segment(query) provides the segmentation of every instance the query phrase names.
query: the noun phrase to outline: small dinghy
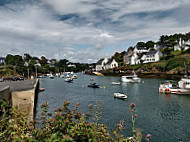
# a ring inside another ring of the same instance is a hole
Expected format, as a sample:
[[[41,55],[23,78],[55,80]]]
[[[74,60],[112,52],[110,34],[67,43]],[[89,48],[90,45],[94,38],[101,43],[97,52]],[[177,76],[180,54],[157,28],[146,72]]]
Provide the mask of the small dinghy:
[[[113,82],[110,84],[115,85],[120,85],[120,82]]]
[[[65,81],[66,82],[71,82],[72,84],[73,80],[74,79],[69,78],[66,78]]]
[[[96,83],[92,83],[87,86],[89,87],[96,88],[100,88],[100,85],[97,85]]]
[[[127,95],[126,94],[118,93],[114,93],[114,97],[117,98],[123,99],[127,99]]]

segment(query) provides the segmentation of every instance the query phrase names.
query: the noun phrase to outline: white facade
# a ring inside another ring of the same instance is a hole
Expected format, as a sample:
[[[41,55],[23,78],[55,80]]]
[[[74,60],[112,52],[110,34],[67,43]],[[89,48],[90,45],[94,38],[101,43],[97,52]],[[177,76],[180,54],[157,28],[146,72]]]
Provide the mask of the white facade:
[[[97,62],[96,68],[96,71],[104,70],[109,69],[111,69],[115,67],[118,67],[118,63],[114,60],[116,59],[109,59],[109,60],[106,58],[102,59]]]
[[[134,65],[141,63],[140,62],[140,61],[139,57],[136,52],[135,51],[131,57],[131,61],[130,59],[131,63],[129,64]]]
[[[118,65],[118,64],[115,60],[114,58],[113,60],[109,61],[108,62],[105,66],[105,69],[111,69],[119,66]]]
[[[159,61],[162,56],[163,56],[161,52],[159,50],[157,51],[151,51],[147,53],[144,55],[143,56],[141,59],[145,61],[143,63],[155,62]]]
[[[100,59],[97,63],[96,67],[96,71],[104,70],[105,68],[105,66],[108,61],[108,59],[106,58],[102,59]]]
[[[184,48],[184,50],[186,50],[190,48],[190,40],[186,41],[185,41],[180,38],[180,39],[177,45],[174,46],[174,51],[178,51],[176,50],[181,51],[181,48]],[[182,46],[183,46],[184,47],[182,47]]]
[[[0,64],[3,63],[5,63],[5,58],[4,57],[0,57]]]

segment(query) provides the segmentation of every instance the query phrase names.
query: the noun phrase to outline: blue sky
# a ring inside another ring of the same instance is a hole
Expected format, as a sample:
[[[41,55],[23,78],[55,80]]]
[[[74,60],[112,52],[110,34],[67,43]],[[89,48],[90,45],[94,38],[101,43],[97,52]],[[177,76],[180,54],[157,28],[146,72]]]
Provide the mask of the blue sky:
[[[87,63],[96,62],[101,58],[106,57],[111,57],[116,52],[121,52],[125,50],[130,46],[135,46],[138,41],[143,41],[145,42],[149,40],[158,41],[160,35],[166,35],[177,33],[183,33],[190,32],[190,0],[108,0],[0,0],[0,56],[4,56],[7,54],[18,54],[22,55],[26,53],[39,57],[43,55],[49,58],[53,58],[60,59],[65,58],[73,62],[83,62]]]

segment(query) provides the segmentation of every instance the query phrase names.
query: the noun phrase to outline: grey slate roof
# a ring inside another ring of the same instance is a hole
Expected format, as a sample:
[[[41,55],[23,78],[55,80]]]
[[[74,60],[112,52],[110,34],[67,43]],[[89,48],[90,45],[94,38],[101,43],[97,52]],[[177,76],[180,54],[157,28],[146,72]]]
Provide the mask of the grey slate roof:
[[[105,59],[101,59],[95,64],[97,65],[101,65],[103,60]]]
[[[147,50],[149,48],[145,47],[137,47],[138,50]]]
[[[112,63],[113,59],[108,59],[108,63],[107,61],[106,65],[111,64],[111,61]]]
[[[152,55],[157,53],[157,51],[149,51],[151,52],[147,52],[146,55]]]

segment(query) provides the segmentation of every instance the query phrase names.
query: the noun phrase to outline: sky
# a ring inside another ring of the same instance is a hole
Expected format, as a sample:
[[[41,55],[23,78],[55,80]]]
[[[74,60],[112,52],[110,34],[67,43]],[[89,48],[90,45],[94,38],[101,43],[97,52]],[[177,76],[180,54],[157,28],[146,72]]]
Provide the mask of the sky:
[[[185,33],[190,32],[190,0],[0,0],[0,56],[6,56],[7,54],[20,55],[27,53],[32,56],[41,57],[42,55],[50,59],[54,58],[58,60],[63,59],[67,59],[72,62],[89,63],[95,63],[101,58],[113,56],[115,52],[119,52],[126,51],[128,47],[135,46],[137,42],[141,41],[145,42],[150,40],[154,41],[158,41],[161,35],[168,35],[178,33]]]

